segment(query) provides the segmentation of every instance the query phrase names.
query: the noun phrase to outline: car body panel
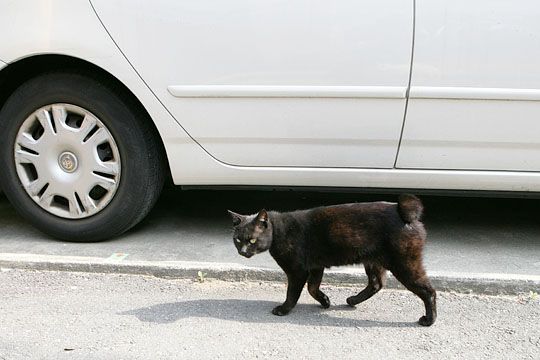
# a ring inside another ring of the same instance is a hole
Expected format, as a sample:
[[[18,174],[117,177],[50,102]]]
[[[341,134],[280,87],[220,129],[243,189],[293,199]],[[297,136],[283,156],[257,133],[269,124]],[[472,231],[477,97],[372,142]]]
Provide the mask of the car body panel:
[[[216,158],[228,164],[254,166],[293,166],[393,168],[404,115],[406,90],[408,85],[412,47],[413,1],[394,0],[372,1],[344,0],[333,2],[318,0],[272,0],[266,1],[228,0],[225,7],[220,0],[161,0],[153,2],[142,0],[91,0],[97,13],[118,45],[153,91],[194,139]]]
[[[181,143],[193,146],[197,146],[184,131],[147,87],[112,41],[93,11],[90,3],[86,0],[37,0],[30,2],[11,1],[3,3],[0,15],[0,47],[0,58],[9,64],[34,55],[47,54],[54,54],[65,55],[83,59],[100,67],[112,74],[130,89],[143,104],[153,119],[167,149],[171,143]],[[66,22],[65,19],[74,19]]]
[[[405,124],[397,164],[399,168],[494,170],[517,171],[540,171],[540,72],[537,67],[540,62],[540,8],[537,1],[529,0],[520,1],[518,6],[510,0],[480,0],[473,2],[462,0],[417,0],[414,57],[410,93]]]
[[[174,183],[180,185],[244,185],[341,187],[435,189],[540,192],[540,172],[500,171],[468,171],[405,169],[367,169],[339,168],[230,166],[213,157],[194,141],[188,135],[147,86],[109,36],[87,0],[36,0],[23,2],[17,1],[3,2],[3,10],[0,15],[0,59],[8,63],[39,54],[56,54],[72,56],[86,60],[106,70],[127,86],[146,108],[155,123],[164,142]],[[514,97],[534,95],[512,92]],[[433,86],[433,83],[420,83],[416,86]],[[420,88],[416,88],[418,96],[425,96]],[[447,88],[451,83],[443,83]],[[173,96],[169,92],[165,96]]]
[[[289,186],[330,187],[363,188],[424,189],[495,191],[540,192],[540,172],[485,171],[426,170],[390,169],[318,168],[254,167],[230,166],[215,160],[206,162],[207,156],[193,148],[189,148],[173,144],[172,151],[175,155],[171,160],[171,167],[173,178],[176,184],[187,185],[217,185]]]

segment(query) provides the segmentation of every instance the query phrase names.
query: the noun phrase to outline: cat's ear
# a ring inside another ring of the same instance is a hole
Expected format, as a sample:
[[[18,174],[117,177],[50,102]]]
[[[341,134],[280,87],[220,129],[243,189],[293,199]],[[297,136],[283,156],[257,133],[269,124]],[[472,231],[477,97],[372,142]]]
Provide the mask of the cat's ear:
[[[234,226],[236,226],[240,224],[245,217],[242,215],[236,213],[229,210],[227,210],[232,219],[233,225]]]
[[[264,209],[262,209],[258,214],[256,220],[260,223],[265,227],[267,227],[268,223],[268,214],[266,210]]]

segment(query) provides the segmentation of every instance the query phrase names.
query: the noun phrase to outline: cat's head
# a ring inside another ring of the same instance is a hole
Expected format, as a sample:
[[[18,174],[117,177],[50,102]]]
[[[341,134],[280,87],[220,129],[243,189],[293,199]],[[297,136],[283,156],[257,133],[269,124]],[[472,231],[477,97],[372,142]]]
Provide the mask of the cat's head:
[[[272,240],[272,225],[268,218],[268,214],[263,208],[259,213],[251,215],[242,215],[229,211],[228,211],[232,219],[234,231],[233,236],[233,240],[239,254],[245,257],[249,258],[256,254],[267,250],[270,248]]]

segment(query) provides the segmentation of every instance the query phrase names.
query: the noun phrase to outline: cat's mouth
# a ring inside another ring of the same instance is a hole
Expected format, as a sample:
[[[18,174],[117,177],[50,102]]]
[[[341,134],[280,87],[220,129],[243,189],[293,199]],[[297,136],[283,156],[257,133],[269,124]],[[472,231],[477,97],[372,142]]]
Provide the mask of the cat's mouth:
[[[254,255],[256,254],[254,253],[247,253],[239,252],[240,255],[246,257],[246,258],[250,258]]]

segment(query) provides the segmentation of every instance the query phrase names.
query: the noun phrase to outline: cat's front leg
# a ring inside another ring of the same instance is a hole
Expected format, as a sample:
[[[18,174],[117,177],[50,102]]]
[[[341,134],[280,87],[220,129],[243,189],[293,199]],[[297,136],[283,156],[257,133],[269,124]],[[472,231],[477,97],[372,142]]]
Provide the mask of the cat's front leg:
[[[308,286],[308,290],[311,295],[315,299],[320,303],[323,308],[327,308],[330,307],[330,301],[327,295],[320,290],[320,286],[324,272],[324,268],[316,268],[309,271],[308,281],[307,279]]]
[[[308,272],[294,273],[286,273],[288,279],[287,296],[285,302],[281,305],[276,307],[271,311],[275,315],[282,316],[288,314],[292,308],[296,305],[297,302],[308,277]]]

